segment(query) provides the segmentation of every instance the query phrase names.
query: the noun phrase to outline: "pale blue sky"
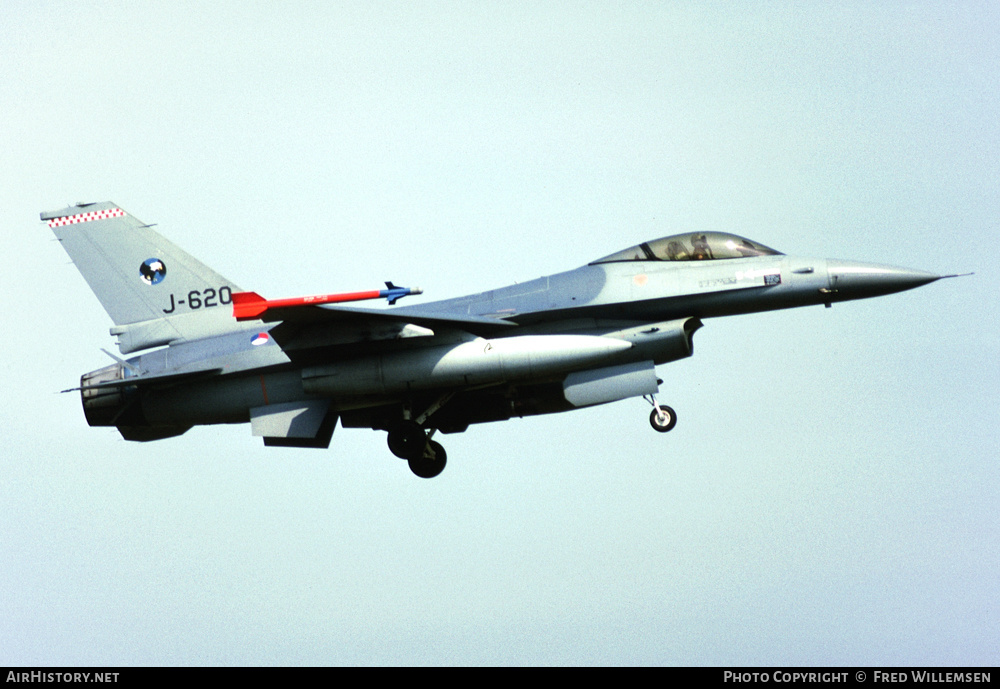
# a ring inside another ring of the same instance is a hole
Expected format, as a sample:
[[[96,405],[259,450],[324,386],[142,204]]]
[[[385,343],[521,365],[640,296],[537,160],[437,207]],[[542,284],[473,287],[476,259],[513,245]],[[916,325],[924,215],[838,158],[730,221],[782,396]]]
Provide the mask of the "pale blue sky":
[[[205,3],[7,2],[0,25],[0,232],[6,342],[2,365],[0,495],[0,665],[246,664],[995,664],[1000,643],[1000,477],[997,258],[1000,12],[994,3]],[[57,393],[107,361],[109,320],[37,214],[75,202],[113,200],[242,286],[272,297],[375,288],[385,279],[425,287],[424,300],[455,296],[565,270],[639,241],[693,229],[738,232],[787,253],[882,262],[944,273],[977,273],[881,299],[705,322],[693,358],[660,368],[663,398],[678,410],[680,425],[666,436],[650,431],[645,403],[634,400],[568,414],[479,426],[446,439],[450,466],[437,480],[421,481],[387,451],[383,432],[337,429],[329,451],[265,449],[246,426],[198,428],[179,438],[148,444],[126,443],[114,430],[87,428],[77,395]]]

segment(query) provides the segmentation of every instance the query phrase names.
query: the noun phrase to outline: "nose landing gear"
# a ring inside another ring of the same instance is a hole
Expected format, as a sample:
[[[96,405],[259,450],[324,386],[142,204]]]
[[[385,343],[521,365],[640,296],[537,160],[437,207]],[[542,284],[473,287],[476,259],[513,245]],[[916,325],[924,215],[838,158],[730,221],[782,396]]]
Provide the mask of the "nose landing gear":
[[[676,426],[677,420],[676,412],[670,406],[658,404],[655,395],[643,396],[653,407],[649,419],[650,424],[653,429],[659,432],[664,433],[668,432]]]

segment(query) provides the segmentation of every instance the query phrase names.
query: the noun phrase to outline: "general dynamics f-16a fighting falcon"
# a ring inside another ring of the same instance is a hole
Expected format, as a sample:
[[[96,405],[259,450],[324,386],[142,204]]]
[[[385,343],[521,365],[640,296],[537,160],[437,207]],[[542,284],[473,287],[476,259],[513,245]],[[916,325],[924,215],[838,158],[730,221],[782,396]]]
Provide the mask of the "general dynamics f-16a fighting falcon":
[[[641,243],[566,272],[461,298],[385,309],[341,305],[345,302],[386,297],[390,303],[421,290],[386,284],[386,290],[272,300],[244,291],[112,203],[96,203],[41,213],[114,322],[111,331],[122,354],[142,353],[83,375],[79,389],[90,426],[115,426],[126,440],[149,441],[180,435],[196,424],[247,423],[266,446],[328,448],[338,419],[345,428],[385,429],[390,452],[406,460],[414,474],[429,479],[444,470],[446,453],[433,434],[463,432],[471,424],[565,411],[641,396],[653,406],[649,419],[653,429],[664,433],[675,427],[676,413],[658,400],[657,366],[691,356],[693,336],[703,319],[880,296],[924,285],[943,277],[927,272],[859,262],[789,256],[754,241],[722,232],[690,232]]]

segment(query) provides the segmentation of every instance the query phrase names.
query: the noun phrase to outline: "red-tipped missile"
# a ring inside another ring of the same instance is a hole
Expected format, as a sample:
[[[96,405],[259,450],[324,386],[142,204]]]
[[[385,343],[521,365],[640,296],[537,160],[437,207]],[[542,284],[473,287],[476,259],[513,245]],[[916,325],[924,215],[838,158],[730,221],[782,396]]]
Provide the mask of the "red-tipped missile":
[[[421,288],[397,287],[390,281],[385,283],[388,289],[356,292],[319,295],[273,300],[266,299],[254,292],[237,292],[232,295],[233,315],[237,320],[249,320],[259,318],[270,309],[283,307],[309,306],[386,298],[391,305],[404,296],[423,293]]]

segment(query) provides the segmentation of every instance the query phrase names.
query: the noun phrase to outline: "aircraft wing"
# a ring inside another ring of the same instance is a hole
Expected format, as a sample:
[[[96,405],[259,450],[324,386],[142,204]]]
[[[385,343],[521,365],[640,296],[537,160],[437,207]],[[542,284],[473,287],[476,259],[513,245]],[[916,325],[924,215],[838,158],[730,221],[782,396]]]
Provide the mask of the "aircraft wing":
[[[396,324],[409,324],[430,329],[443,328],[465,331],[475,335],[488,336],[496,334],[517,325],[512,322],[496,318],[426,311],[416,307],[406,307],[390,309],[374,309],[326,305],[281,307],[269,309],[261,319],[270,322],[278,321],[298,325],[323,324],[362,325],[377,326],[389,323]]]
[[[426,311],[417,307],[382,309],[363,308],[324,304],[270,308],[261,318],[266,321],[281,321],[278,325],[270,329],[269,333],[289,358],[298,362],[334,355],[334,350],[341,355],[370,352],[373,344],[381,348],[395,348],[402,345],[401,339],[441,336],[447,333],[467,333],[482,337],[491,337],[517,325],[500,319],[441,312]]]

